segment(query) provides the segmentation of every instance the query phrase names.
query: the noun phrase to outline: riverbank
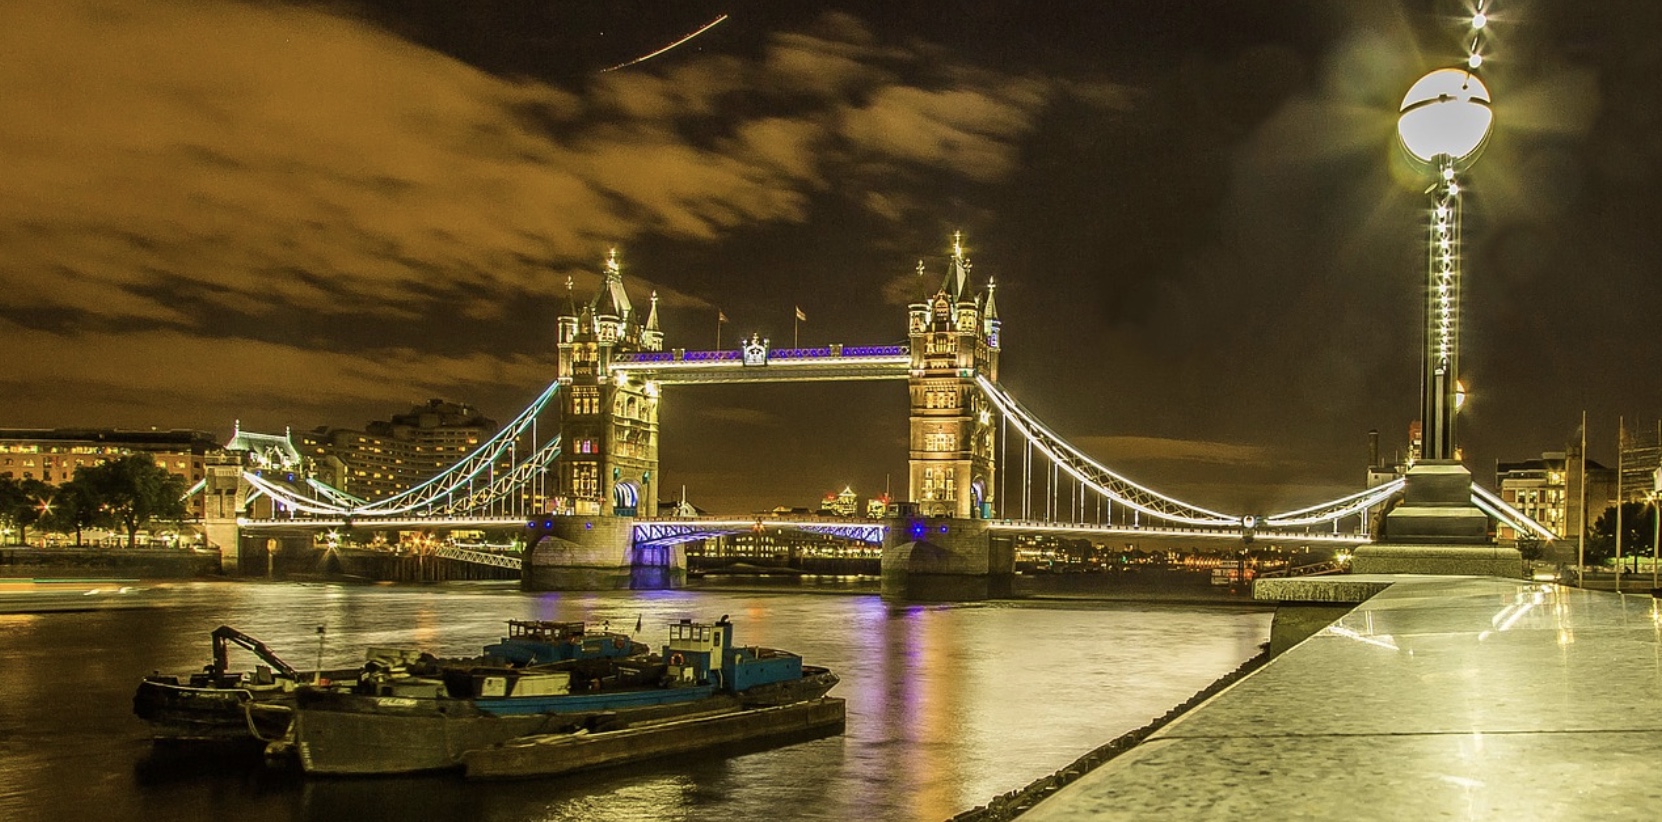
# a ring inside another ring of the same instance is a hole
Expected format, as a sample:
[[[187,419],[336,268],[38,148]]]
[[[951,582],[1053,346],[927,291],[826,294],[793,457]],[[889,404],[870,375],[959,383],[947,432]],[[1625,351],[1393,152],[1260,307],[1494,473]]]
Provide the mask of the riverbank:
[[[1145,726],[1126,733],[1095,749],[1054,773],[1036,780],[1024,787],[995,797],[987,804],[954,816],[949,822],[1003,822],[1020,816],[1042,800],[1115,758],[1130,751],[1156,732],[1264,665],[1270,658],[1267,646],[1263,651]]]
[[[223,576],[220,554],[216,551],[202,551],[174,548],[118,548],[8,546],[0,549],[0,578],[15,579],[40,578],[89,578],[187,579]]]
[[[1662,748],[1662,672],[1657,669],[1659,603],[1652,598],[1572,589],[1551,583],[1480,577],[1378,576],[1365,580],[1390,586],[1101,767],[1080,776],[1024,813],[1023,820],[1279,818],[1408,819],[1645,819],[1655,815],[1654,763]]]
[[[154,607],[160,603],[139,580],[114,578],[100,579],[38,579],[0,578],[0,615],[32,614],[126,609]]]

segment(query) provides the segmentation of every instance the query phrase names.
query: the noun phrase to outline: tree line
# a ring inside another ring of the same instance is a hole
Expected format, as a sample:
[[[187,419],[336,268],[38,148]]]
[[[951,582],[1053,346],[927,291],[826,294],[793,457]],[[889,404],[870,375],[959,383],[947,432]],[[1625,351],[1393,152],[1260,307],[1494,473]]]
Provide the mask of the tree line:
[[[26,544],[30,528],[73,535],[77,546],[82,544],[83,531],[96,528],[125,533],[128,548],[135,547],[138,532],[152,522],[179,522],[187,513],[184,496],[188,489],[184,478],[158,466],[150,456],[134,454],[78,469],[72,479],[57,486],[32,478],[0,477],[0,520],[18,531],[18,541]]]

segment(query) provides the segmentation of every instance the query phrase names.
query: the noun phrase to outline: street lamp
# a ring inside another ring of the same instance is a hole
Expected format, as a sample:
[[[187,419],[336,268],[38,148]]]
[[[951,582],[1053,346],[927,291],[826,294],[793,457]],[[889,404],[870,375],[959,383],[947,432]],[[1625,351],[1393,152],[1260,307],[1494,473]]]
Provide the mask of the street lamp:
[[[1422,369],[1422,459],[1451,460],[1455,458],[1455,418],[1461,392],[1458,364],[1461,285],[1461,190],[1457,174],[1469,167],[1487,139],[1493,120],[1489,91],[1471,69],[1448,68],[1431,71],[1412,86],[1402,100],[1397,129],[1402,146],[1415,164],[1435,173],[1435,182],[1426,192],[1432,196]]]
[[[1456,417],[1465,391],[1459,379],[1461,288],[1461,187],[1459,174],[1468,169],[1488,139],[1494,121],[1489,90],[1475,74],[1482,50],[1482,33],[1493,19],[1479,0],[1466,67],[1433,70],[1414,83],[1402,100],[1397,123],[1398,140],[1408,161],[1434,178],[1426,193],[1431,196],[1422,342],[1421,447],[1403,478],[1401,503],[1384,515],[1379,542],[1358,547],[1350,563],[1353,573],[1492,574],[1505,577],[1517,577],[1524,563],[1516,548],[1497,545],[1490,535],[1490,517],[1475,503],[1470,472],[1460,463],[1455,434]]]

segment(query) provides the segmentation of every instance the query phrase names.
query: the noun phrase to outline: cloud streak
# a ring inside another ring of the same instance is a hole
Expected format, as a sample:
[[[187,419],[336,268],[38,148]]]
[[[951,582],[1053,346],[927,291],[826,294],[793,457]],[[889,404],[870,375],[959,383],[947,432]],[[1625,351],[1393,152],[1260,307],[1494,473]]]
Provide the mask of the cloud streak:
[[[0,188],[0,326],[0,345],[42,357],[38,379],[54,374],[119,396],[156,362],[178,363],[170,377],[184,394],[282,397],[282,386],[243,374],[227,383],[216,361],[252,363],[315,387],[309,403],[367,398],[390,383],[415,382],[437,395],[464,391],[482,379],[543,381],[527,363],[550,356],[547,338],[528,334],[516,348],[424,352],[423,326],[453,334],[498,323],[528,296],[562,299],[567,276],[589,292],[607,247],[654,238],[708,244],[746,226],[807,221],[811,199],[850,179],[884,180],[897,169],[935,165],[974,181],[1009,174],[1020,141],[1047,100],[1045,84],[988,75],[947,89],[898,79],[923,58],[883,49],[856,18],[828,13],[802,31],[779,31],[755,57],[695,53],[593,78],[576,89],[493,75],[353,17],[307,6],[157,0],[138,12],[90,0],[12,1],[0,37],[0,155],[9,158]],[[629,270],[631,289],[658,290],[666,307],[706,305],[700,272]],[[757,96],[792,102],[734,113],[733,101]],[[400,337],[366,338],[364,329],[400,322]],[[720,129],[700,136],[689,123],[720,121]],[[868,202],[861,185],[847,192],[856,206]],[[899,192],[880,208],[908,208]],[[282,329],[307,326],[305,342]],[[44,419],[24,404],[14,412]]]
[[[836,20],[841,42],[800,34],[780,35],[761,64],[719,56],[682,62],[663,73],[617,72],[598,80],[583,94],[492,76],[355,20],[304,7],[156,2],[142,16],[114,13],[85,2],[51,2],[14,15],[0,42],[10,67],[0,78],[0,147],[16,164],[0,183],[0,238],[11,252],[0,268],[9,310],[70,309],[109,319],[189,326],[193,319],[145,292],[162,274],[202,290],[204,298],[232,312],[424,310],[423,290],[435,286],[546,291],[551,266],[596,259],[608,244],[649,232],[705,241],[744,225],[805,219],[806,193],[825,188],[835,162],[942,163],[980,180],[1009,172],[1014,146],[1044,95],[1033,82],[941,92],[907,86],[855,62],[872,52],[856,21]],[[690,143],[675,126],[687,117],[716,112],[726,96],[756,90],[820,96],[814,109],[794,115],[741,117],[714,145]]]
[[[1089,435],[1072,438],[1071,442],[1078,448],[1110,464],[1134,462],[1177,462],[1200,463],[1224,466],[1248,466],[1263,465],[1274,460],[1270,450],[1261,446],[1238,443],[1217,442],[1146,436]]]

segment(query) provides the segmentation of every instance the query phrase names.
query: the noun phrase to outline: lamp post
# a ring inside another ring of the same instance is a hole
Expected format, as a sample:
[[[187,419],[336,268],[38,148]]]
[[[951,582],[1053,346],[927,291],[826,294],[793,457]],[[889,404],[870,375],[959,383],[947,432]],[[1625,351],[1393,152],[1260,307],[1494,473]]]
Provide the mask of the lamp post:
[[[1653,596],[1662,591],[1662,584],[1659,584],[1659,575],[1658,568],[1662,563],[1662,465],[1653,472],[1653,520],[1654,534],[1653,543],[1652,588]]]
[[[1488,89],[1474,71],[1482,63],[1479,38],[1474,36],[1465,67],[1434,70],[1413,84],[1401,102],[1397,124],[1399,142],[1408,160],[1434,178],[1426,193],[1431,196],[1421,355],[1421,450],[1405,475],[1401,503],[1385,515],[1380,540],[1358,548],[1350,563],[1353,573],[1486,574],[1515,578],[1522,571],[1523,559],[1516,549],[1496,545],[1489,533],[1489,516],[1474,504],[1470,472],[1460,463],[1455,433],[1456,416],[1465,391],[1459,380],[1461,284],[1461,173],[1468,169],[1487,140],[1493,120]],[[1471,26],[1479,35],[1489,21],[1480,4]]]
[[[1459,382],[1459,355],[1461,283],[1461,188],[1458,174],[1469,167],[1488,136],[1493,120],[1488,90],[1471,68],[1445,68],[1430,72],[1412,86],[1403,100],[1398,121],[1398,134],[1403,148],[1416,164],[1435,173],[1435,180],[1427,192],[1432,198],[1422,354],[1422,460],[1455,460],[1455,417],[1463,388]]]

